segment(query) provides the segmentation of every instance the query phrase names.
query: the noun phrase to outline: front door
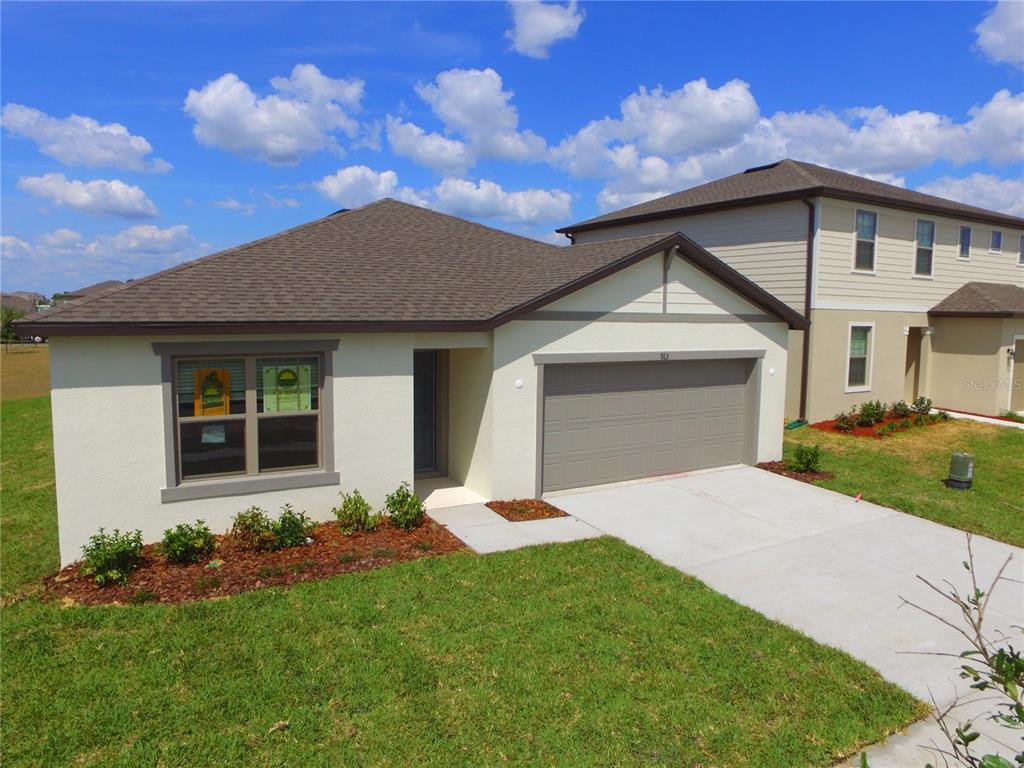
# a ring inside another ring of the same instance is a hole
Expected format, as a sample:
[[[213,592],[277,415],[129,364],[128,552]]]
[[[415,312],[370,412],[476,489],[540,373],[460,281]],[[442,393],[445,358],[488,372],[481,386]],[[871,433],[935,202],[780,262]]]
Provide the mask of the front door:
[[[425,473],[437,470],[436,388],[437,374],[437,352],[433,350],[415,350],[414,356],[414,470],[418,473]]]

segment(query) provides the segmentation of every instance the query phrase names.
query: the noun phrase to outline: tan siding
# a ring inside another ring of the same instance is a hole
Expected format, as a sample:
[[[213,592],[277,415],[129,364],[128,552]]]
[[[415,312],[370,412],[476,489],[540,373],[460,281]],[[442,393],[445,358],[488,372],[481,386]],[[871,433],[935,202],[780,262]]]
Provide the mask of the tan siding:
[[[1021,231],[1003,228],[1003,248],[1001,253],[991,253],[988,248],[992,227],[961,220],[856,204],[823,197],[819,233],[817,286],[814,306],[824,308],[854,303],[858,304],[923,309],[929,308],[969,281],[999,282],[1024,286],[1024,267],[1018,266]],[[878,213],[878,233],[874,275],[852,272],[854,243],[854,218],[856,209],[870,210]],[[934,221],[936,225],[936,242],[933,257],[933,275],[931,279],[915,277],[913,273],[915,252],[916,223],[919,218]],[[972,227],[971,257],[969,261],[958,258],[959,228],[962,224]]]
[[[681,231],[750,279],[798,311],[804,312],[804,283],[806,268],[806,240],[808,208],[799,201],[788,202],[665,219],[578,233],[576,240],[579,244],[652,233]]]

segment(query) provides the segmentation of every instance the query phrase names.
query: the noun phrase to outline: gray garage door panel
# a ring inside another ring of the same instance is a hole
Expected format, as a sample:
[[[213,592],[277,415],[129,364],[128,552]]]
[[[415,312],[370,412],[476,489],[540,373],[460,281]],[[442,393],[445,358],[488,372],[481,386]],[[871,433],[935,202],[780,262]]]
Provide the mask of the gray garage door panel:
[[[748,384],[751,360],[710,360],[546,365],[544,375],[543,490],[549,491],[742,463],[747,438],[748,422]]]

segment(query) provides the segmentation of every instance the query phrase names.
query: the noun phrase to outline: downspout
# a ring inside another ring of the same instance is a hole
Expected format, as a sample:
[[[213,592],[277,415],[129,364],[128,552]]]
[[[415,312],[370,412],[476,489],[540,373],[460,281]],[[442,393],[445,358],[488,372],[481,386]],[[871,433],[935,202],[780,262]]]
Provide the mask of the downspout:
[[[808,207],[808,218],[806,252],[805,292],[804,303],[804,315],[810,324],[811,316],[812,292],[812,283],[814,267],[814,244],[816,204],[808,198],[802,198],[802,202]],[[803,331],[802,348],[799,411],[799,419],[806,419],[807,409],[810,347],[810,326]]]

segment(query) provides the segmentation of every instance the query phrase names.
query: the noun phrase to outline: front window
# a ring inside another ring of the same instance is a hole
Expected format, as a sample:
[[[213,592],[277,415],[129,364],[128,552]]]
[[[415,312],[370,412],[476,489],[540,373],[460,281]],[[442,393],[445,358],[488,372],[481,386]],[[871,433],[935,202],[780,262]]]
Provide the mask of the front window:
[[[960,226],[959,247],[959,257],[963,259],[970,259],[971,232],[971,228],[968,226]]]
[[[847,387],[862,389],[868,387],[869,375],[869,360],[871,344],[871,326],[852,326],[850,332],[848,363]]]
[[[992,251],[997,252],[1001,251],[1002,239],[1002,232],[998,230],[993,230],[991,234],[990,249]]]
[[[856,215],[856,240],[854,266],[855,270],[874,271],[877,228],[877,214],[873,212],[857,210]]]
[[[176,413],[179,479],[184,480],[233,475],[254,475],[285,469],[311,468],[319,466],[319,424],[321,385],[320,357],[316,356],[284,357],[237,356],[216,358],[179,359],[175,361]]]
[[[931,276],[932,270],[935,229],[935,222],[920,219],[917,223],[915,267],[914,274],[920,276]]]

